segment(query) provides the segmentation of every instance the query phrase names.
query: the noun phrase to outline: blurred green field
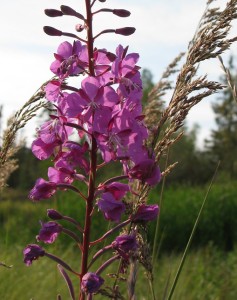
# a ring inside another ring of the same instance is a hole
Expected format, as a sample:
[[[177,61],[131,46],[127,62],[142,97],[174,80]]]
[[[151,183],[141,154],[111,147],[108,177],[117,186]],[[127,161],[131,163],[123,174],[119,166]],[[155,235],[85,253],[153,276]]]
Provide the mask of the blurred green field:
[[[189,254],[173,297],[176,300],[195,300],[199,299],[206,300],[233,300],[237,299],[237,289],[236,285],[237,279],[237,250],[227,253],[218,250],[210,244],[202,249],[193,251]],[[10,265],[14,266],[10,269],[0,267],[0,299],[5,300],[28,300],[32,299],[37,300],[49,300],[56,299],[56,296],[59,292],[64,300],[69,298],[66,286],[57,269],[55,263],[46,258],[41,258],[30,267],[26,267],[22,262],[22,250],[21,246],[1,250],[1,260]],[[181,258],[181,254],[166,254],[158,259],[154,272],[154,283],[157,299],[163,299],[167,283],[169,287],[172,281],[179,262]],[[140,267],[138,277],[137,287],[136,288],[138,300],[148,300],[152,299],[150,294],[149,285],[142,267]],[[71,265],[77,266],[78,258],[75,251],[58,249],[53,246],[55,253],[61,253],[61,257],[70,257]],[[107,280],[106,273],[112,271],[108,269],[102,276]],[[104,299],[106,298],[98,295],[96,299]],[[126,284],[122,282],[124,291],[126,288]]]
[[[0,300],[7,300],[43,300],[56,299],[56,294],[60,293],[63,299],[69,299],[66,287],[57,270],[56,264],[47,258],[41,258],[30,267],[26,267],[22,262],[22,251],[26,244],[35,242],[35,237],[40,229],[39,220],[47,221],[46,208],[54,208],[78,219],[83,217],[84,203],[78,201],[72,192],[61,193],[52,199],[38,203],[31,203],[27,198],[26,192],[7,190],[0,196],[0,261],[14,266],[10,269],[0,266]],[[209,195],[208,200],[183,271],[173,298],[178,300],[187,299],[233,300],[237,299],[237,250],[236,246],[237,236],[237,197],[236,182],[230,182],[224,183],[218,182],[213,187]],[[160,215],[159,246],[160,251],[154,271],[154,282],[155,290],[158,300],[163,298],[167,284],[170,286],[199,209],[205,194],[207,187],[194,187],[180,186],[178,187],[169,187],[165,189]],[[69,237],[61,236],[54,245],[45,245],[47,251],[60,256],[70,258],[69,264],[76,268],[79,266],[79,259]],[[137,300],[152,299],[149,295],[149,285],[142,267],[140,266],[137,287]],[[92,239],[98,238],[108,225],[97,211],[98,216],[93,226]],[[152,244],[156,224],[153,221],[148,228],[149,239]],[[159,189],[152,191],[150,198],[151,202],[159,202]],[[98,296],[97,300],[106,298]],[[125,283],[122,289],[126,289]],[[106,273],[113,270],[106,270]]]

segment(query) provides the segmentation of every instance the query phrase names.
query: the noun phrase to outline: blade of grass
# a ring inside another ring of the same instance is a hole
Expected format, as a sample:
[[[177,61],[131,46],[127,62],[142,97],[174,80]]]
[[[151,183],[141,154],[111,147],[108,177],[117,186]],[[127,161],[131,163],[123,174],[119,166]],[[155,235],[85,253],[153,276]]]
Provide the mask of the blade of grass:
[[[168,296],[167,300],[171,300],[172,297],[178,281],[180,275],[189,249],[193,238],[197,227],[199,223],[205,204],[207,200],[207,198],[212,186],[218,170],[220,165],[220,161],[219,161],[209,186],[206,194],[203,201],[202,205],[200,209],[197,217],[195,222],[190,236],[184,252],[180,263],[176,274],[172,285]]]

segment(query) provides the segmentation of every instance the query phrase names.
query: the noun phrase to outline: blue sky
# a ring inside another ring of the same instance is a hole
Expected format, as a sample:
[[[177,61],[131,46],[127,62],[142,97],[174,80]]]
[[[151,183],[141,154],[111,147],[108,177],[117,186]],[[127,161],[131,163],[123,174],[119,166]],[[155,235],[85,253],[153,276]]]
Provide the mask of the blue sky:
[[[43,12],[44,8],[57,8],[62,3],[57,0],[13,0],[9,1],[2,1],[0,13],[0,48],[1,66],[0,79],[1,85],[0,104],[4,104],[4,120],[23,105],[45,80],[51,77],[49,66],[53,59],[53,54],[56,50],[59,43],[66,38],[47,37],[42,30],[43,25],[51,25],[66,31],[73,28],[78,20],[66,17],[54,19],[46,17]],[[107,28],[117,28],[125,26],[136,26],[136,33],[130,37],[122,37],[111,34],[104,36],[98,41],[97,46],[113,51],[119,43],[130,46],[130,51],[140,53],[139,66],[150,69],[154,76],[154,81],[158,80],[164,69],[180,51],[185,51],[205,7],[206,0],[110,0],[105,3],[98,4],[105,7],[129,9],[132,13],[130,18],[122,19],[110,14],[99,15],[95,19],[97,31]],[[188,117],[188,123],[191,127],[195,122],[201,126],[199,137],[199,146],[203,139],[209,135],[210,129],[215,127],[213,115],[209,99],[195,107]],[[218,61],[214,61],[202,66],[202,72],[210,74],[211,79],[217,79],[221,72]],[[79,11],[83,8],[83,1],[68,0],[63,4],[70,5]],[[37,125],[33,121],[23,132],[28,138],[28,142],[32,140],[33,133],[31,128]],[[225,0],[215,1],[216,5],[225,3]]]

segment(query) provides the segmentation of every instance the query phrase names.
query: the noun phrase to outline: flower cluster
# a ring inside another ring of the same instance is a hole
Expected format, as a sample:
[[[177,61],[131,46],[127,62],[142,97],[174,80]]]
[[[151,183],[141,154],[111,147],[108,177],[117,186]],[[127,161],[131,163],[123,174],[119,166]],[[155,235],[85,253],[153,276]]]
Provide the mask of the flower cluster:
[[[156,185],[161,177],[160,170],[156,163],[151,149],[146,148],[145,141],[148,136],[148,130],[143,121],[141,98],[142,98],[142,83],[138,65],[139,55],[135,53],[129,53],[128,48],[118,45],[114,54],[105,49],[98,49],[93,46],[94,41],[100,34],[92,39],[91,22],[92,14],[87,5],[87,19],[68,6],[61,6],[61,11],[50,9],[45,11],[48,16],[55,17],[70,15],[82,20],[86,23],[75,28],[79,32],[87,29],[88,41],[78,38],[71,43],[67,41],[60,44],[54,56],[54,60],[51,64],[50,69],[54,75],[53,79],[44,86],[45,97],[55,107],[55,113],[50,116],[50,120],[41,125],[37,132],[37,137],[32,144],[32,152],[40,160],[51,158],[54,166],[48,168],[48,181],[42,178],[38,179],[29,194],[29,198],[35,201],[49,198],[56,193],[57,189],[64,190],[70,189],[78,193],[86,202],[87,206],[84,229],[79,225],[78,221],[52,210],[48,210],[48,216],[55,221],[63,219],[74,224],[83,236],[82,245],[78,236],[54,221],[42,224],[37,240],[46,243],[53,243],[62,231],[72,237],[79,245],[82,252],[82,264],[80,276],[82,293],[90,294],[98,291],[104,280],[98,275],[108,264],[118,257],[124,260],[129,261],[129,255],[135,252],[139,246],[136,240],[136,231],[118,236],[108,249],[114,249],[117,255],[106,263],[96,272],[88,272],[87,260],[89,247],[94,244],[88,238],[93,213],[95,206],[102,212],[105,219],[119,223],[127,209],[123,199],[127,193],[132,192],[131,183],[135,180],[150,186]],[[112,231],[105,234],[99,241],[123,226],[152,220],[158,216],[158,205],[139,204],[137,210],[131,214],[128,220],[116,226]],[[102,168],[114,161],[121,163],[122,174],[96,186],[95,180],[98,168],[98,155]],[[24,251],[26,265],[46,253],[34,245],[30,245]],[[135,28],[126,27],[114,30],[110,29],[101,33],[113,32],[117,34],[128,35],[134,32]],[[50,35],[59,35],[75,36],[47,26],[43,29]],[[77,182],[85,183],[88,188],[88,197],[84,196],[77,188]],[[105,10],[121,17],[126,17],[131,14],[125,10]],[[71,270],[67,265],[63,264],[66,269]],[[94,259],[100,256],[100,251]],[[127,180],[121,184],[120,180]]]
[[[48,172],[49,182],[38,181],[29,196],[36,201],[39,197],[46,198],[50,197],[55,191],[57,184],[72,184],[74,180],[84,180],[85,176],[89,170],[89,163],[84,155],[90,146],[87,142],[82,146],[78,143],[68,140],[75,130],[80,140],[85,134],[89,139],[93,136],[104,161],[108,163],[112,160],[119,160],[123,165],[124,173],[131,179],[138,179],[147,184],[154,185],[160,180],[160,171],[153,158],[143,144],[149,133],[143,122],[141,99],[142,94],[139,68],[136,64],[139,57],[136,53],[128,53],[128,47],[124,48],[120,45],[116,48],[116,54],[112,54],[106,50],[94,50],[94,66],[95,72],[94,76],[88,75],[79,83],[79,87],[73,87],[66,84],[65,80],[70,77],[89,73],[88,66],[89,65],[86,45],[82,45],[80,41],[75,41],[74,43],[64,42],[59,46],[55,56],[56,60],[51,65],[51,70],[59,79],[50,81],[45,87],[46,99],[53,102],[56,109],[56,115],[51,115],[51,120],[43,124],[38,131],[38,136],[32,145],[32,151],[37,158],[42,160],[54,156],[54,167],[50,167]]]

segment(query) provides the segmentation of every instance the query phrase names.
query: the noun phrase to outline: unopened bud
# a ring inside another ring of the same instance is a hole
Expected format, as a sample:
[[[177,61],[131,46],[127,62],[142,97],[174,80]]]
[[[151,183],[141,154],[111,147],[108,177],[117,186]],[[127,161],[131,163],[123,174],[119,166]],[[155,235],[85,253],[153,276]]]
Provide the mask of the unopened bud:
[[[61,5],[60,10],[61,8],[62,13],[65,15],[69,15],[74,16],[76,13],[76,11],[70,7],[65,5]]]
[[[82,32],[85,28],[85,26],[81,24],[77,24],[75,27],[75,30],[78,32]]]
[[[63,216],[57,211],[53,209],[47,209],[47,215],[50,219],[55,220],[59,220],[63,218]]]
[[[129,17],[131,13],[129,11],[122,9],[115,9],[111,12],[114,12],[112,13],[120,17]]]
[[[52,9],[45,9],[44,11],[47,16],[50,17],[56,17],[63,16],[63,14],[60,10]]]
[[[125,28],[120,28],[115,30],[115,33],[118,34],[126,36],[128,36],[134,33],[136,29],[133,27],[123,27]]]
[[[99,0],[99,2],[106,2],[106,0]]]
[[[44,26],[43,29],[46,34],[52,36],[62,36],[62,31],[61,31],[49,26]]]
[[[60,10],[61,8],[61,10],[64,15],[74,16],[83,20],[85,20],[84,16],[77,12],[75,10],[70,7],[65,5],[61,5]]]

